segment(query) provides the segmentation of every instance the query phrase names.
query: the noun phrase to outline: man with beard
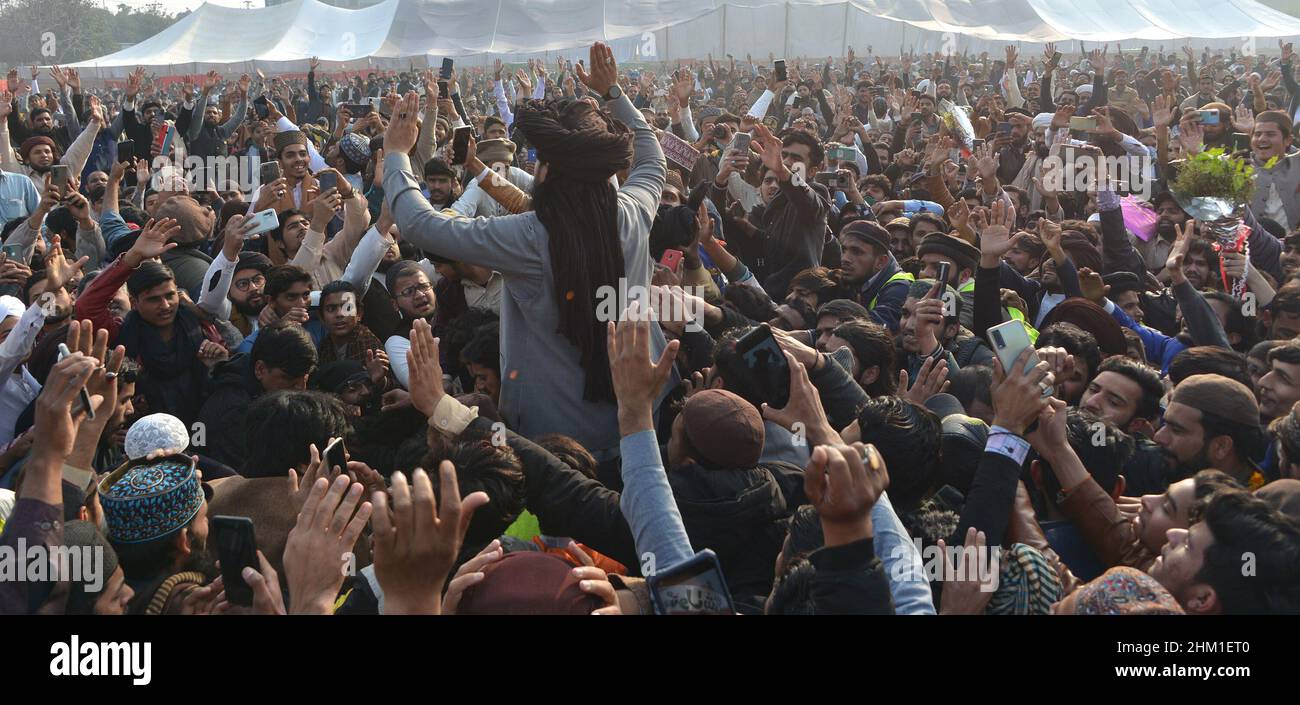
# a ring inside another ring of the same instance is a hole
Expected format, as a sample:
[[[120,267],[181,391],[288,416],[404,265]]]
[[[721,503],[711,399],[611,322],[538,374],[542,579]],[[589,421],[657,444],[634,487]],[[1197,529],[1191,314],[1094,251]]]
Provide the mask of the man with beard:
[[[206,548],[209,534],[207,500],[212,494],[191,459],[180,454],[154,460],[124,465],[100,482],[98,491],[108,526],[108,538],[117,554],[127,582],[137,594],[127,609],[130,614],[181,614],[185,597],[206,582],[214,564]]]
[[[409,337],[411,326],[417,319],[431,322],[437,308],[437,298],[429,278],[415,262],[403,261],[391,267],[386,274],[386,288],[393,297],[401,316],[401,322],[396,331],[385,340],[384,347],[397,380],[405,389],[408,385],[408,373],[406,353],[410,348]]]
[[[1267,423],[1278,417],[1288,413],[1300,398],[1300,341],[1290,340],[1271,349],[1268,354],[1269,371],[1259,380],[1258,395],[1262,421]]]
[[[219,320],[227,320],[245,337],[250,336],[259,326],[259,316],[267,302],[263,292],[266,284],[266,273],[272,266],[270,259],[259,252],[241,251],[245,241],[243,235],[243,216],[235,215],[228,221],[224,232],[222,249],[217,253],[203,278],[203,288],[197,300],[197,306]]]
[[[868,309],[872,320],[897,334],[904,304],[914,276],[903,271],[889,248],[890,237],[887,231],[874,222],[860,220],[851,222],[841,230],[841,272],[843,281],[856,289],[856,301]]]
[[[1203,374],[1189,377],[1176,386],[1163,416],[1164,424],[1153,439],[1162,448],[1169,466],[1175,476],[1184,477],[1206,468],[1219,469],[1253,490],[1263,484],[1264,477],[1251,458],[1260,456],[1264,449],[1264,438],[1260,423],[1260,410],[1253,393],[1243,384],[1219,375]]]
[[[450,208],[459,198],[455,174],[443,159],[435,157],[429,160],[424,166],[423,173],[430,203],[439,210]]]
[[[245,119],[248,108],[248,92],[250,77],[244,73],[238,82],[240,99],[227,123],[221,124],[221,107],[208,101],[212,92],[222,81],[217,71],[209,71],[204,80],[202,91],[192,106],[184,106],[185,112],[177,122],[177,130],[184,133],[188,154],[205,158],[226,155],[226,142],[234,133]]]
[[[67,165],[74,176],[82,174],[86,163],[91,154],[97,134],[104,125],[104,117],[98,99],[92,99],[89,122],[64,153],[52,135],[52,127],[39,127],[19,145],[19,152],[15,154],[10,138],[8,121],[4,118],[12,111],[12,96],[0,90],[0,166],[7,171],[27,176],[40,193],[45,190],[45,177],[55,163]]]

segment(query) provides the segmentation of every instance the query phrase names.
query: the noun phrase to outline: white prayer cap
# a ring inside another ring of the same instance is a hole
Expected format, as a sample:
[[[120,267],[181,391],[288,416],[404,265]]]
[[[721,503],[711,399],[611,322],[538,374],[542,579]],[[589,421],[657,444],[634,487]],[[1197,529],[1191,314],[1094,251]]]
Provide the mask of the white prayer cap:
[[[181,453],[187,449],[190,441],[188,431],[183,422],[170,414],[156,413],[143,417],[132,424],[126,435],[124,446],[128,457],[134,460],[146,457],[149,453],[160,450],[164,451],[168,454]]]

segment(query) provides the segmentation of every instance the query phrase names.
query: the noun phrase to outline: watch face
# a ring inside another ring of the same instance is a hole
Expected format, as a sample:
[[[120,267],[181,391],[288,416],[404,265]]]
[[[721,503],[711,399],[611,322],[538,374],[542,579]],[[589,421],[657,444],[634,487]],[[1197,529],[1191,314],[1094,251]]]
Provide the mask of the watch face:
[[[623,92],[621,88],[617,85],[612,85],[607,94],[610,99],[616,99],[622,96]]]

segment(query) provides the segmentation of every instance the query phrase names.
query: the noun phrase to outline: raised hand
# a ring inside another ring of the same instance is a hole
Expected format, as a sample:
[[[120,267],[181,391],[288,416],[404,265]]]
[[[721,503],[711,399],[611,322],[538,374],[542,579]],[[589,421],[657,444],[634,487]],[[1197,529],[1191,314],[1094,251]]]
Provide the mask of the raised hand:
[[[873,533],[870,515],[871,509],[883,494],[889,483],[889,476],[885,463],[873,445],[855,443],[851,445],[820,445],[814,448],[805,470],[804,487],[810,504],[817,508],[822,524],[826,546],[839,546],[871,538]]]
[[[176,242],[169,242],[170,238],[179,233],[181,229],[179,222],[171,218],[164,218],[159,220],[150,220],[141,231],[139,237],[125,255],[126,263],[132,268],[136,267],[145,260],[159,257],[164,253],[178,246]]]
[[[652,361],[650,355],[650,332],[651,318],[638,301],[633,301],[617,325],[611,320],[607,325],[607,350],[614,389],[618,403],[620,428],[624,435],[652,428],[652,405],[670,376],[680,343],[676,340],[669,342],[658,361]]]
[[[1196,223],[1195,219],[1189,219],[1182,225],[1174,224],[1176,236],[1175,242],[1171,248],[1165,266],[1172,285],[1177,285],[1187,281],[1182,268],[1187,251],[1196,229]]]
[[[384,135],[384,147],[386,151],[393,151],[399,153],[409,152],[414,146],[418,137],[419,127],[418,119],[419,109],[419,97],[414,91],[410,91],[394,110],[390,121]]]
[[[581,63],[574,67],[580,81],[588,88],[600,96],[606,95],[611,87],[617,82],[618,74],[617,65],[610,47],[602,42],[596,42],[591,47],[589,56],[590,60],[590,69],[584,68]]]
[[[937,542],[943,559],[944,577],[944,587],[940,601],[940,614],[982,615],[995,592],[986,579],[981,581],[980,576],[992,576],[996,579],[996,564],[992,562],[984,533],[972,526],[968,529],[965,541],[965,550],[949,550],[942,538]],[[980,565],[971,565],[970,560],[978,561]],[[958,558],[959,553],[965,560]],[[996,545],[992,550],[997,551]]]
[[[783,427],[797,433],[801,424],[807,442],[814,445],[843,442],[841,437],[832,428],[826,415],[818,391],[808,378],[807,369],[790,351],[783,351],[790,371],[790,393],[788,402],[782,409],[776,409],[765,403],[762,406],[762,414],[765,419],[778,423]]]
[[[1035,351],[1027,348],[1017,357],[1010,370],[1004,370],[1000,361],[995,359],[994,376],[991,393],[994,410],[994,425],[1003,427],[1017,435],[1023,435],[1024,431],[1037,417],[1046,403],[1043,391],[1054,383],[1054,378],[1049,370],[1049,364],[1042,361],[1026,370],[1030,356]]]
[[[441,480],[441,506],[435,510],[435,498],[430,479],[423,469],[415,469],[411,486],[402,472],[395,472],[392,477],[391,504],[387,494],[380,492],[373,496],[372,522],[375,575],[385,595],[385,614],[436,614],[440,613],[442,587],[459,552],[464,535],[474,511],[488,502],[488,495],[482,491],[473,493],[461,501],[454,465],[444,460],[439,469]]]
[[[444,395],[442,371],[439,360],[439,340],[433,337],[431,326],[425,320],[417,319],[413,324],[410,336],[411,346],[407,353],[410,399],[413,406],[427,417],[431,416]]]
[[[361,502],[364,487],[359,483],[353,483],[347,475],[341,474],[331,482],[322,477],[313,482],[306,500],[298,514],[297,523],[288,535],[283,556],[290,597],[290,612],[294,614],[331,614],[334,601],[346,575],[343,568],[372,512],[371,502]]]

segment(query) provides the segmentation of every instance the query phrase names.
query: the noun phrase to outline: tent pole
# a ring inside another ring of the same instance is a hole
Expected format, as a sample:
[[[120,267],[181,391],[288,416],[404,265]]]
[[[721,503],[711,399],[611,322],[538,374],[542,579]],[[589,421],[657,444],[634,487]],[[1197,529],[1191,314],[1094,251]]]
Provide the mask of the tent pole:
[[[789,3],[787,2],[784,7],[785,24],[784,29],[784,40],[783,57],[789,54]]]
[[[724,4],[722,8],[721,27],[722,31],[721,58],[725,58],[727,54],[726,48],[727,46],[727,33],[726,29],[727,21],[727,5]]]
[[[842,48],[840,53],[842,57],[847,55],[848,40],[849,32],[849,23],[851,4],[847,0],[844,4],[845,8],[843,24],[843,37]]]

